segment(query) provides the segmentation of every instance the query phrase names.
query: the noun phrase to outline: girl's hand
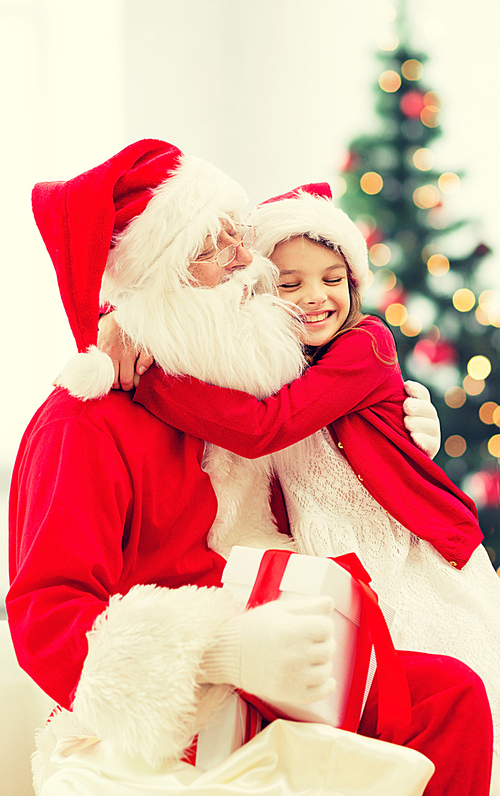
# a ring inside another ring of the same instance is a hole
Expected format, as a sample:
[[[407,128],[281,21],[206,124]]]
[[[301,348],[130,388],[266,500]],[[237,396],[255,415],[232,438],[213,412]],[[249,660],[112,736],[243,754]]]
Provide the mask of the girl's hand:
[[[145,348],[138,351],[130,339],[116,322],[114,318],[114,313],[110,312],[99,319],[99,327],[97,345],[99,349],[105,353],[112,359],[115,373],[115,380],[113,384],[113,389],[121,389],[128,391],[139,384],[139,378],[153,363],[153,358]]]
[[[419,382],[407,381],[404,385],[408,396],[403,405],[405,414],[404,423],[410,433],[415,444],[431,458],[435,457],[440,447],[441,435],[439,418],[436,410],[431,402],[429,390]]]

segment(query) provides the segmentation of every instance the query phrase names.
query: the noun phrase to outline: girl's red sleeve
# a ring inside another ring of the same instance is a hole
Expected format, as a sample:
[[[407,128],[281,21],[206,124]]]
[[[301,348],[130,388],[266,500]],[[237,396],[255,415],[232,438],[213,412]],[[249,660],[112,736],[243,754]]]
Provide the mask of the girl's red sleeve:
[[[386,399],[402,390],[402,380],[395,359],[394,343],[390,331],[377,319],[366,319],[360,326],[341,335],[322,358],[299,378],[269,398],[260,400],[244,392],[210,385],[193,378],[168,376],[155,366],[142,376],[134,398],[159,419],[180,430],[249,458],[255,458],[282,449],[314,433],[338,418]]]

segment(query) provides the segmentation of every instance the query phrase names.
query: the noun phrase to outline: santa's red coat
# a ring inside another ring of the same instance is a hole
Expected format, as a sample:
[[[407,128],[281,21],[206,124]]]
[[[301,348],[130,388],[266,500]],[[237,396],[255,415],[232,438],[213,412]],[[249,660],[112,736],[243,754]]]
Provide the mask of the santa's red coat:
[[[200,586],[219,585],[224,559],[207,547],[206,537],[216,515],[217,502],[208,476],[200,468],[205,443],[163,423],[133,401],[131,393],[113,392],[101,400],[84,402],[70,396],[65,389],[56,389],[35,415],[23,437],[13,474],[10,509],[10,563],[11,587],[6,601],[11,630],[20,664],[44,690],[63,706],[69,707],[87,654],[87,634],[97,616],[106,610],[111,594],[126,594],[135,584],[155,584],[172,588],[194,583]]]

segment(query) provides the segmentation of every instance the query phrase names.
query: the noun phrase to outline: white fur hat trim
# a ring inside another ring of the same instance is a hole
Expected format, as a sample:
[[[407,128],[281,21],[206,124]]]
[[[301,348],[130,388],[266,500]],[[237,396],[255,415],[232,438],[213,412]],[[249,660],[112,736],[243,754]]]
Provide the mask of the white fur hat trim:
[[[248,217],[248,223],[256,227],[256,247],[265,257],[270,257],[277,244],[296,236],[304,235],[316,241],[326,241],[340,249],[347,262],[361,295],[366,291],[368,276],[368,260],[366,244],[361,232],[351,219],[341,210],[335,206],[332,199],[312,195],[300,190],[297,197],[287,198],[258,205]]]

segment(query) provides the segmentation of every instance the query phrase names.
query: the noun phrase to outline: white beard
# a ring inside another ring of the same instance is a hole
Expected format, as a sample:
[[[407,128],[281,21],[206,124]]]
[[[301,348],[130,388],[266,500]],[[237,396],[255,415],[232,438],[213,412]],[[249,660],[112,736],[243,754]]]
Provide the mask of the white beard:
[[[297,323],[288,305],[273,294],[277,269],[266,259],[255,253],[253,263],[234,272],[228,280],[213,288],[180,287],[174,291],[159,295],[151,290],[139,289],[114,311],[116,321],[138,348],[147,348],[159,366],[168,374],[189,375],[212,384],[246,391],[260,398],[269,396],[300,375],[306,364],[298,337]],[[271,457],[250,461],[212,445],[207,445],[203,465],[210,476],[218,501],[217,517],[209,535],[209,545],[225,557],[234,543],[260,547],[289,547],[294,544],[288,537],[278,532],[269,507],[270,489]],[[85,354],[78,354],[61,373],[57,382],[82,400],[103,396],[111,389],[114,374],[108,357],[93,347]]]
[[[197,288],[185,286],[174,292],[159,297],[140,292],[115,312],[115,320],[136,344],[149,350],[160,367],[169,374],[187,374],[215,385],[243,390],[261,398],[271,395],[302,372],[304,365],[302,350],[297,338],[297,324],[286,304],[270,292],[274,289],[274,266],[265,258],[255,255],[253,263],[236,271],[224,282],[213,288]]]
[[[165,297],[163,302],[139,296],[116,311],[115,319],[129,336],[152,353],[159,366],[169,374],[188,374],[211,384],[247,391],[259,398],[267,397],[300,375],[305,365],[302,349],[297,336],[297,324],[287,305],[270,292],[274,287],[275,269],[267,259],[254,255],[253,264],[237,271],[226,281],[215,288],[205,289],[187,287]],[[209,546],[226,558],[233,544],[261,547],[293,547],[293,540],[277,531],[270,508],[270,480],[272,465],[270,456],[250,461],[207,443],[203,465],[210,477],[218,502],[217,516],[209,535]]]

